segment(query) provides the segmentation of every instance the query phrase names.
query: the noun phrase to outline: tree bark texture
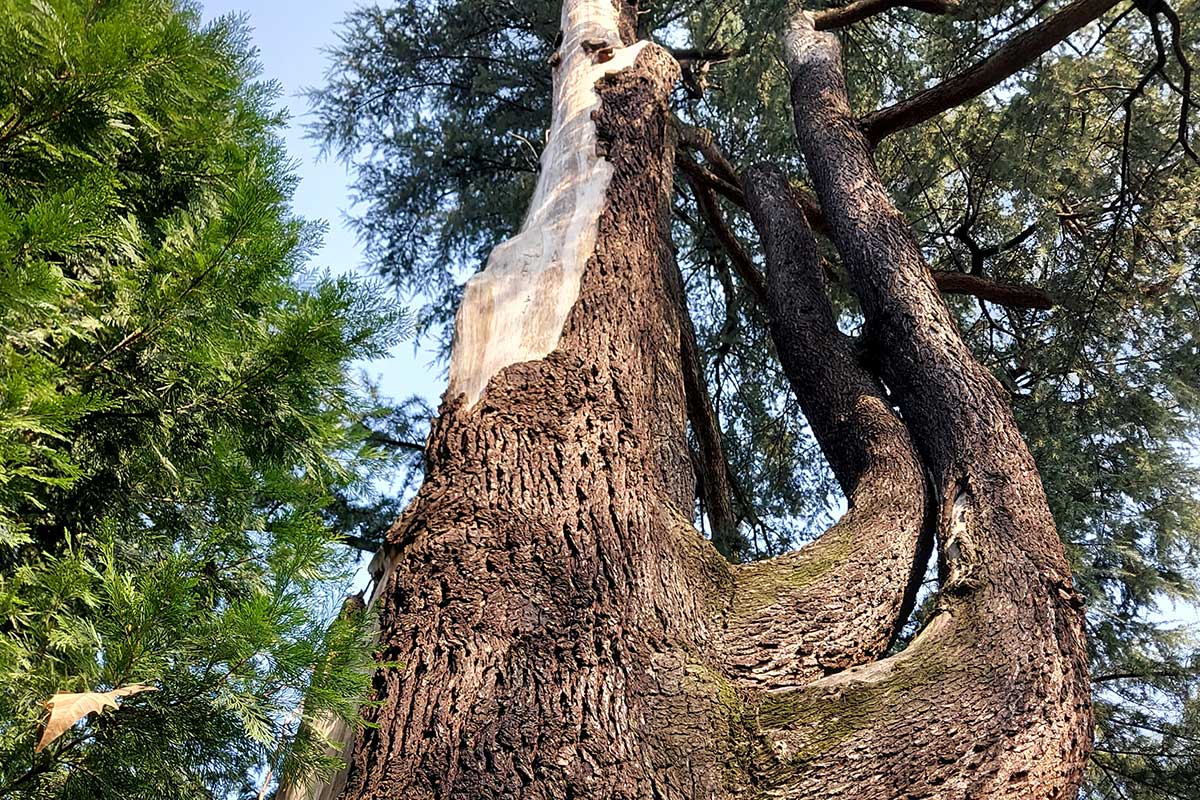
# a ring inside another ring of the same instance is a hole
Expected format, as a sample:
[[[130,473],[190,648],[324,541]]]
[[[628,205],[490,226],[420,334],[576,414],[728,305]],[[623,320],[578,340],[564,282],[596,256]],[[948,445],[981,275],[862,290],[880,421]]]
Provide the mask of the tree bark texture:
[[[888,346],[883,378],[901,402],[896,414],[879,380],[858,366],[830,311],[811,233],[783,175],[767,167],[751,171],[742,188],[766,254],[765,293],[777,350],[807,417],[849,499],[848,513],[829,532],[801,551],[763,562],[729,565],[691,524],[695,485],[687,439],[690,327],[667,234],[675,148],[668,100],[679,65],[659,46],[632,42],[637,7],[626,0],[566,0],[560,70],[619,64],[595,83],[594,135],[556,120],[551,130],[588,135],[602,156],[603,199],[594,205],[594,243],[573,284],[557,238],[547,251],[529,231],[498,257],[463,313],[485,309],[484,321],[460,318],[451,385],[428,441],[426,483],[391,532],[377,599],[380,646],[368,727],[354,744],[343,800],[462,798],[688,800],[759,797],[974,800],[1071,797],[1087,749],[1089,714],[1081,615],[1037,475],[998,384],[971,358],[902,219],[890,205],[846,101],[836,42],[801,14],[787,37],[798,132],[821,204],[875,336]],[[908,614],[936,525],[945,575],[938,615],[905,651],[880,661]],[[559,332],[534,331],[537,346],[495,340],[514,333],[489,321],[555,305],[534,295],[574,298]],[[565,200],[539,189],[550,224],[591,210],[590,189]],[[557,72],[555,115],[588,107],[578,95],[559,101]],[[691,386],[693,425],[704,397]]]
[[[750,575],[766,584],[796,581],[803,589],[731,622],[730,668],[746,673],[746,682],[774,691],[797,688],[817,678],[881,657],[910,610],[932,546],[923,472],[907,430],[885,398],[880,384],[859,366],[846,337],[836,327],[815,242],[800,205],[782,173],[764,166],[751,169],[744,180],[747,203],[767,260],[766,293],[771,332],[780,360],[813,432],[848,500],[847,514],[815,542],[794,555],[742,567],[737,576],[745,585]]]
[[[673,163],[667,100],[679,69],[663,49],[646,45],[630,67],[600,80],[595,130],[612,172],[594,246],[557,346],[546,358],[508,365],[491,378],[477,403],[449,393],[429,439],[426,483],[390,535],[395,563],[380,596],[381,661],[397,665],[377,670],[372,728],[359,735],[344,798],[468,798],[719,797],[734,719],[724,705],[732,702],[711,659],[728,575],[722,559],[690,524],[695,485],[687,446],[678,275],[666,236]],[[566,32],[564,47],[585,46],[600,60],[627,42],[582,40]]]
[[[863,306],[869,333],[884,354],[883,370],[933,482],[940,507],[938,531],[943,569],[939,612],[903,654],[814,683],[790,701],[775,719],[781,795],[812,798],[846,797],[1055,798],[1074,798],[1090,746],[1091,722],[1082,611],[1033,460],[1018,431],[1002,386],[974,360],[940,295],[907,224],[892,205],[874,167],[869,146],[849,108],[837,38],[814,30],[808,14],[795,13],[784,38],[799,143],[836,244]],[[806,764],[796,781],[796,760]]]

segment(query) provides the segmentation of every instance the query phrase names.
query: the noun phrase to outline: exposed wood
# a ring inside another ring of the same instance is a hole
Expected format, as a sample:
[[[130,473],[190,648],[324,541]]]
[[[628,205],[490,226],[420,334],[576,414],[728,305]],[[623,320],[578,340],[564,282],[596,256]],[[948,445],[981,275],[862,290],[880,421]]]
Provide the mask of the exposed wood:
[[[595,84],[602,77],[631,67],[644,43],[621,48],[620,30],[630,24],[625,11],[611,24],[604,16],[612,17],[611,0],[592,0],[564,5],[564,35],[554,71],[554,114],[541,162],[537,186],[520,233],[493,249],[485,269],[468,281],[457,317],[448,393],[465,393],[468,403],[477,403],[491,377],[510,364],[544,357],[556,347],[567,316],[578,296],[580,278],[595,244],[597,219],[612,175],[612,166],[601,154],[592,115],[600,106]]]
[[[964,71],[895,104],[868,114],[861,121],[861,127],[869,142],[876,143],[892,133],[924,122],[981,94],[1024,69],[1076,31],[1098,18],[1118,4],[1121,0],[1076,0],[1037,25],[1015,36],[986,58]]]

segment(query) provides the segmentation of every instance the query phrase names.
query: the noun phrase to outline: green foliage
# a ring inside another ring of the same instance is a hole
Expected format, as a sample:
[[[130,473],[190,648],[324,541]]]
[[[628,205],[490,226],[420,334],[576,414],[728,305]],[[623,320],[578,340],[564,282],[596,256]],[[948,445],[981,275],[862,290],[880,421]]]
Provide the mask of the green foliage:
[[[322,230],[289,214],[293,179],[277,134],[276,89],[255,81],[257,67],[240,21],[226,18],[202,28],[196,8],[169,0],[0,0],[0,797],[225,797],[257,792],[265,768],[275,781],[328,772],[337,765],[311,721],[336,717],[354,724],[367,689],[368,621],[362,611],[337,614],[353,568],[334,509],[376,505],[372,485],[392,464],[362,423],[390,413],[353,374],[352,362],[380,355],[404,328],[403,317],[380,303],[372,287],[302,271]],[[158,687],[78,725],[38,755],[33,752],[44,702],[57,692],[106,691],[133,682]]]
[[[1183,797],[1194,793],[1200,683],[1194,634],[1170,621],[1174,602],[1192,619],[1200,574],[1200,474],[1194,449],[1200,403],[1200,274],[1200,174],[1179,143],[1182,71],[1174,57],[1156,75],[1153,24],[1144,12],[1124,4],[1002,85],[935,120],[884,141],[877,154],[882,171],[933,266],[1044,286],[1060,301],[1050,313],[1010,309],[961,298],[951,301],[977,354],[1012,391],[1016,412],[1035,454],[1088,606],[1100,725],[1088,794],[1097,798]],[[521,220],[548,116],[549,57],[557,30],[557,3],[491,3],[478,0],[397,0],[350,14],[325,87],[311,95],[321,120],[314,133],[357,169],[362,232],[390,281],[424,301],[423,328],[444,343],[461,282]],[[680,181],[675,199],[675,242],[738,490],[734,496],[746,533],[762,555],[780,551],[820,528],[839,501],[772,354],[761,316]],[[677,91],[674,110],[682,120],[708,128],[738,168],[769,158],[803,178],[775,36],[784,0],[649,3],[643,33],[670,46],[728,50],[734,57],[709,64],[703,100]],[[1055,12],[1064,2],[1029,5],[969,4],[948,18],[897,9],[841,32],[853,100],[862,114],[906,96],[980,60],[1005,39]],[[1184,21],[1182,49],[1194,65],[1200,60],[1196,1],[1182,0],[1175,9]],[[834,287],[848,334],[860,324],[851,296]],[[747,218],[728,204],[729,224],[746,242],[754,241]],[[972,251],[997,245],[1001,252],[977,262]],[[1161,16],[1156,22],[1169,49],[1170,30]],[[1131,91],[1149,73],[1144,92]]]

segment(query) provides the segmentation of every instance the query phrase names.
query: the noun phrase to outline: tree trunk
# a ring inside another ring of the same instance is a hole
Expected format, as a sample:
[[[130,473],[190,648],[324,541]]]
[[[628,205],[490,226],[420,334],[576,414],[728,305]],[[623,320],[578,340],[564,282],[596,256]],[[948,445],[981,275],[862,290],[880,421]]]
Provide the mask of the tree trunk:
[[[667,235],[674,146],[668,101],[679,67],[661,47],[633,42],[637,9],[629,0],[566,0],[554,79],[554,118],[533,203],[522,232],[494,252],[486,270],[469,283],[458,321],[449,389],[427,446],[426,482],[393,530],[377,596],[380,644],[370,721],[354,746],[342,798],[647,798],[1069,798],[1086,752],[1088,707],[1079,610],[1035,470],[997,384],[973,362],[906,230],[887,200],[845,104],[835,44],[799,24],[789,38],[800,139],[830,225],[877,337],[888,344],[886,381],[901,396],[902,423],[875,378],[861,370],[833,322],[809,230],[778,172],[755,170],[744,188],[768,258],[768,305],[778,350],[815,433],[851,501],[847,515],[813,546],[771,561],[730,566],[695,529],[684,366],[691,332]],[[879,661],[910,609],[938,507],[945,582],[938,616],[903,654]],[[938,500],[927,503],[927,468]]]
[[[666,236],[673,158],[667,99],[679,70],[667,53],[654,45],[626,46],[633,8],[607,0],[575,0],[564,5],[562,43],[555,72],[555,116],[529,218],[518,236],[501,246],[468,288],[459,320],[447,400],[430,436],[426,482],[389,537],[398,554],[380,596],[381,660],[399,665],[376,673],[375,727],[359,736],[345,795],[349,798],[503,797],[686,797],[718,795],[734,726],[732,693],[711,657],[730,580],[721,559],[690,525],[695,487],[687,441],[678,275]]]
[[[795,13],[784,38],[799,142],[832,234],[863,306],[870,338],[882,354],[883,370],[931,476],[940,505],[941,591],[938,614],[902,655],[817,682],[786,702],[773,723],[781,764],[790,764],[800,753],[807,766],[799,776],[782,775],[787,794],[807,798],[860,797],[1074,798],[1090,748],[1091,719],[1082,611],[1033,460],[1016,427],[1004,389],[973,357],[940,295],[907,224],[892,205],[875,170],[870,149],[848,105],[837,38],[814,30],[809,14]]]

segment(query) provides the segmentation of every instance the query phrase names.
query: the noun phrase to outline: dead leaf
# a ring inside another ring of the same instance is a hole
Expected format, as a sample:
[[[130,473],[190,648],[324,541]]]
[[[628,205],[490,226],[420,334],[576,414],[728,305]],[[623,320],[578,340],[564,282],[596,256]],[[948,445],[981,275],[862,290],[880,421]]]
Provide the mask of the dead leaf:
[[[107,692],[57,693],[46,702],[46,706],[50,713],[34,752],[40,752],[69,729],[81,719],[90,714],[101,712],[108,707],[119,708],[115,698],[128,696],[147,691],[157,691],[157,687],[137,684],[126,686]]]

